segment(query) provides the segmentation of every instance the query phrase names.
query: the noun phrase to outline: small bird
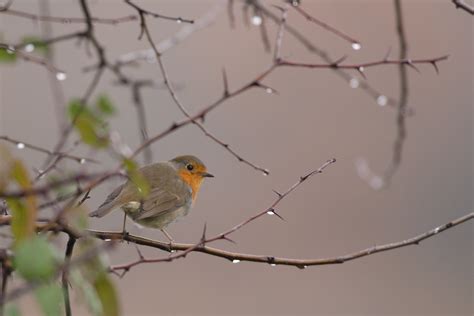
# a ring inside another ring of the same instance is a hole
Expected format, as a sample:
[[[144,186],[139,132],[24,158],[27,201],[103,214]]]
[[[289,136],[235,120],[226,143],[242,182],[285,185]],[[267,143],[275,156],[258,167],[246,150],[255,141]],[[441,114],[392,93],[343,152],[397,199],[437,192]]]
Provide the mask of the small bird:
[[[206,167],[201,160],[194,156],[190,155],[183,155],[166,162],[160,162],[144,166],[138,170],[148,182],[150,187],[150,191],[148,195],[144,197],[140,194],[135,184],[129,180],[115,189],[98,208],[97,210],[88,215],[92,217],[102,217],[119,207],[124,211],[124,215],[123,232],[125,233],[126,216],[130,217],[133,221],[140,225],[147,227],[160,229],[171,242],[173,239],[164,229],[178,218],[188,214],[197,196],[199,189],[205,177],[215,177],[208,172]]]

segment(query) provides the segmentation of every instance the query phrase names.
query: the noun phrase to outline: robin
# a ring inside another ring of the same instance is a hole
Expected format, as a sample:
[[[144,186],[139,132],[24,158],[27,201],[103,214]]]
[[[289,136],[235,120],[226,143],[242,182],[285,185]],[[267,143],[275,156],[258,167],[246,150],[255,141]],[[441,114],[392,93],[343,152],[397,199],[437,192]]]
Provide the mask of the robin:
[[[140,194],[135,184],[129,180],[114,190],[99,207],[97,210],[88,215],[92,217],[102,217],[119,207],[125,212],[124,216],[123,231],[125,231],[126,216],[130,217],[133,221],[142,226],[160,229],[171,242],[173,239],[164,229],[178,218],[188,214],[197,196],[199,189],[205,177],[215,177],[208,172],[206,167],[201,160],[194,156],[188,155],[183,156],[179,156],[167,162],[160,162],[144,166],[138,170],[149,183],[150,191],[148,195],[144,197]]]

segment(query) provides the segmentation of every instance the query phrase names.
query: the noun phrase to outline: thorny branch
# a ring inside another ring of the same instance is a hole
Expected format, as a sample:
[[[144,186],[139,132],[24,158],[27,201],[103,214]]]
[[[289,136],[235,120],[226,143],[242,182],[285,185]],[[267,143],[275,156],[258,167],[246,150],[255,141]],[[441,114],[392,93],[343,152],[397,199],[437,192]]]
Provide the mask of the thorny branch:
[[[419,244],[426,239],[433,237],[438,234],[463,223],[474,219],[474,211],[440,226],[438,226],[428,231],[407,239],[386,244],[372,246],[364,249],[347,254],[328,258],[308,259],[300,259],[286,258],[263,255],[257,255],[233,252],[228,251],[203,245],[196,247],[196,244],[173,243],[163,242],[129,234],[124,237],[122,232],[110,232],[89,230],[94,237],[104,240],[119,240],[123,237],[127,241],[139,245],[160,249],[166,251],[186,251],[190,249],[195,252],[200,252],[209,255],[226,259],[234,263],[246,261],[269,264],[273,266],[280,265],[295,266],[299,268],[305,268],[309,266],[335,264],[339,264],[375,254],[381,252],[390,251],[396,249]],[[123,265],[114,267],[123,267]]]
[[[22,141],[16,139],[12,139],[11,137],[4,135],[0,135],[0,139],[5,141],[16,145],[18,149],[26,148],[40,152],[50,155],[55,155],[59,157],[62,157],[73,160],[81,164],[89,162],[90,163],[100,163],[94,159],[81,156],[72,155],[67,153],[61,152],[54,152],[50,150],[43,148],[39,146]]]

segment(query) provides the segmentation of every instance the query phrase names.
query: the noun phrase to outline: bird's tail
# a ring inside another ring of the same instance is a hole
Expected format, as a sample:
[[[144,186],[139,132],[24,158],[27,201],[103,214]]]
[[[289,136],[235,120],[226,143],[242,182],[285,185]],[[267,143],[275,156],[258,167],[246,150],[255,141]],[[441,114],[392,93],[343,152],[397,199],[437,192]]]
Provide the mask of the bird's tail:
[[[91,217],[102,217],[108,214],[109,213],[120,204],[119,200],[119,196],[124,186],[125,185],[121,185],[113,191],[99,207],[96,211],[91,212],[89,215]]]

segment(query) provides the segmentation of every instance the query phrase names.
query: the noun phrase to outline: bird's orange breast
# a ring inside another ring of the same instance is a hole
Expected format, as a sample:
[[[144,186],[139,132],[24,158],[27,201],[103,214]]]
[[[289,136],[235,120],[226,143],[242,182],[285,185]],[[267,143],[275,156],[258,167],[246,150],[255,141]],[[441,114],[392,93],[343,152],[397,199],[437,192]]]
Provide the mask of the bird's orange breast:
[[[194,201],[196,197],[203,180],[202,176],[196,175],[191,173],[186,170],[180,170],[179,172],[179,176],[180,176],[182,180],[190,186],[192,190],[192,197],[193,201]]]

